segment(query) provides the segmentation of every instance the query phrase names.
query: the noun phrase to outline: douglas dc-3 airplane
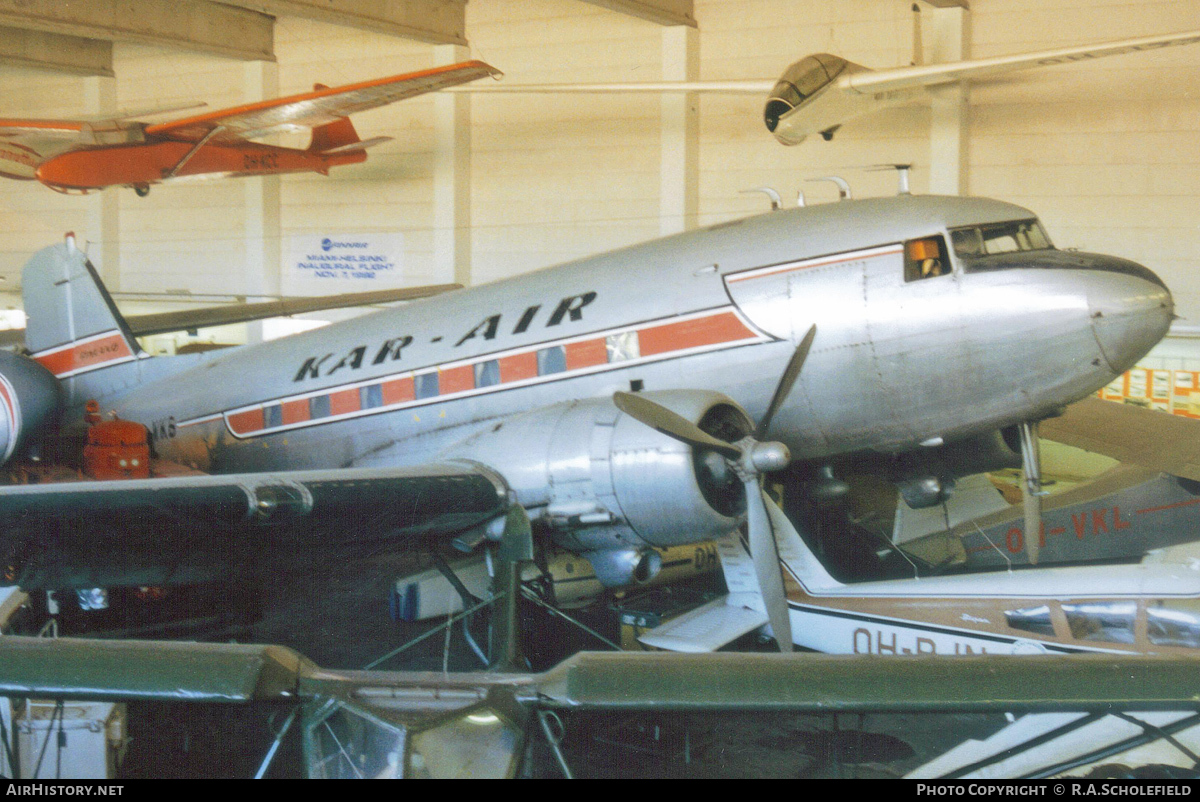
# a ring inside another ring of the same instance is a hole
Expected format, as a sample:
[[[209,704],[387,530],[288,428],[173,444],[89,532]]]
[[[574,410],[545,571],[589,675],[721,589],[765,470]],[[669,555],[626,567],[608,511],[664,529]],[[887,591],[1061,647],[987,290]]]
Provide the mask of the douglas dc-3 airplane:
[[[779,211],[730,222],[434,298],[261,345],[174,358],[151,358],[139,349],[82,252],[70,240],[37,253],[23,271],[28,356],[2,355],[3,447],[9,459],[37,449],[44,459],[81,424],[86,403],[148,427],[157,456],[213,475],[11,486],[0,489],[0,552],[9,582],[31,589],[195,582],[247,562],[279,560],[322,546],[443,537],[467,549],[502,534],[525,511],[545,538],[588,559],[608,587],[634,582],[658,571],[653,548],[709,541],[747,522],[753,565],[746,583],[785,650],[792,641],[774,530],[787,520],[760,488],[760,476],[796,461],[816,477],[834,456],[860,452],[913,454],[908,480],[936,504],[947,491],[933,466],[954,455],[992,454],[999,429],[1017,426],[1024,440],[1027,528],[1040,517],[1035,423],[1109,383],[1162,339],[1174,314],[1172,296],[1152,271],[1124,259],[1054,249],[1032,211],[979,198],[898,196]],[[837,478],[829,477],[815,492],[838,492]]]
[[[157,123],[135,122],[126,117],[98,120],[0,119],[0,177],[37,181],[63,193],[81,193],[110,186],[132,186],[140,197],[148,194],[150,185],[171,179],[198,175],[245,176],[311,171],[327,174],[330,167],[363,162],[366,148],[389,140],[386,136],[361,142],[348,115],[500,73],[482,62],[469,62],[332,88],[318,84],[310,92]],[[311,144],[304,150],[262,144],[250,140],[311,127]]]

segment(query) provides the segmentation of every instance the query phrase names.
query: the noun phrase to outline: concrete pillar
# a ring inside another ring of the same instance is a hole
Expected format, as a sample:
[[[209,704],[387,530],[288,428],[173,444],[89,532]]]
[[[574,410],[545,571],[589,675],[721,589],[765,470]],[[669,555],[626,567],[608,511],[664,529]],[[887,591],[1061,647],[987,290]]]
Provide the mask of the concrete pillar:
[[[930,144],[930,192],[935,194],[956,195],[968,195],[969,88],[960,83],[932,89]],[[963,7],[932,8],[932,13],[925,15],[932,23],[931,63],[942,63],[969,59],[969,11]]]
[[[241,184],[244,198],[244,216],[243,237],[245,245],[246,290],[249,295],[275,297],[281,294],[282,243],[281,238],[281,193],[279,175],[235,179]],[[273,62],[252,61],[243,66],[243,96],[246,103],[279,97],[278,64]]]
[[[660,189],[660,232],[665,235],[684,231],[696,227],[698,212],[699,126],[698,95],[694,93],[664,93],[661,98]],[[697,28],[686,26],[669,26],[662,29],[662,81],[695,81],[699,79],[699,32]]]
[[[471,285],[471,102],[469,93],[434,93],[435,119],[433,246],[434,262],[438,275],[449,281]],[[470,59],[469,48],[457,45],[438,45],[434,47],[435,65],[440,67]]]
[[[88,256],[110,291],[119,291],[121,287],[120,254],[120,186],[92,192],[87,201],[85,230],[82,238],[86,241]],[[87,116],[96,117],[117,114],[117,86],[115,78],[95,76],[83,78],[84,111]]]

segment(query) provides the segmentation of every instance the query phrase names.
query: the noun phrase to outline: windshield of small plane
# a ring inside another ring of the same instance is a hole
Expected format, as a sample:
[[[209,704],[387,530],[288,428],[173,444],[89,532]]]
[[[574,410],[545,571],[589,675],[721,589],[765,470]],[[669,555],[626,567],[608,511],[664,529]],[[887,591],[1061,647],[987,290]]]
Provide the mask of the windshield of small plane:
[[[967,260],[999,254],[1052,249],[1053,247],[1039,221],[1035,219],[1024,220],[957,228],[950,231],[953,248],[957,256]]]
[[[847,63],[845,59],[829,54],[817,54],[806,57],[790,66],[776,84],[769,97],[764,114],[767,130],[774,131],[781,116],[799,105],[833,80],[842,72]]]

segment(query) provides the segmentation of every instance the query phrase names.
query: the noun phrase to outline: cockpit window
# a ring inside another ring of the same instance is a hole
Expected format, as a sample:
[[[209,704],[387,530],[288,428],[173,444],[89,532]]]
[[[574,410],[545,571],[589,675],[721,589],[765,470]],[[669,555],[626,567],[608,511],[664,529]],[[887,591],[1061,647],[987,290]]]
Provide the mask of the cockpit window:
[[[1049,249],[1053,247],[1038,220],[1026,220],[959,228],[950,231],[953,248],[958,257],[968,259],[998,254]]]
[[[940,235],[906,241],[905,246],[905,282],[911,282],[951,274],[951,267],[948,260],[944,240]]]
[[[769,97],[764,114],[765,121],[768,129],[774,131],[781,116],[794,108],[832,81],[843,71],[847,63],[845,59],[828,54],[817,54],[806,57],[790,66],[776,84]]]

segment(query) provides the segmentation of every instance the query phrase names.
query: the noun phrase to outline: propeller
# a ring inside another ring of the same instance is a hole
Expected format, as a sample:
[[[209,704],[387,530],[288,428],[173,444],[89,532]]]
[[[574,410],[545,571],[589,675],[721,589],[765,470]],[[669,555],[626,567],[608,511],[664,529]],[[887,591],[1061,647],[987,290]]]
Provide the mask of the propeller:
[[[1042,488],[1038,439],[1038,422],[1019,423],[1020,445],[1022,459],[1024,527],[1025,548],[1030,564],[1037,564],[1040,551],[1042,500],[1043,493]]]
[[[781,470],[790,463],[790,453],[785,444],[762,440],[775,414],[790,394],[810,350],[817,330],[812,326],[793,354],[776,387],[770,403],[753,435],[732,443],[720,440],[703,431],[691,421],[657,403],[639,395],[618,392],[613,395],[614,404],[624,413],[668,436],[701,450],[711,450],[725,457],[744,485],[750,550],[769,620],[781,651],[790,652],[793,648],[790,623],[777,544],[767,508],[768,500],[762,487],[761,477],[763,473]]]

